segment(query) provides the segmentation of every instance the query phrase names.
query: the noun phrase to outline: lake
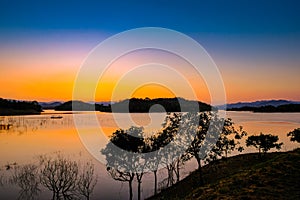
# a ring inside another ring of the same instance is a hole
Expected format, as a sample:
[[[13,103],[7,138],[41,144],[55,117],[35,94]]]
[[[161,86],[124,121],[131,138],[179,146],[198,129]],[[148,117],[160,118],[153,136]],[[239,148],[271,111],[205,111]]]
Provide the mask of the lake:
[[[71,112],[59,112],[48,110],[40,115],[16,116],[4,116],[0,117],[0,124],[11,124],[11,128],[3,127],[0,130],[0,173],[8,177],[13,170],[6,170],[6,166],[15,163],[18,165],[37,162],[37,157],[41,155],[55,155],[59,152],[65,156],[82,162],[89,161],[94,162],[98,181],[91,199],[128,199],[128,187],[127,182],[123,183],[113,180],[107,172],[105,164],[99,161],[104,159],[100,152],[101,148],[105,147],[111,133],[119,128],[129,128],[134,123],[140,126],[145,126],[145,131],[149,135],[161,128],[160,124],[164,121],[165,113],[149,113],[120,114],[85,112],[78,112],[73,115]],[[299,144],[290,142],[286,135],[288,132],[300,127],[300,113],[263,113],[237,112],[229,111],[226,116],[232,119],[236,126],[242,125],[249,135],[258,134],[261,132],[277,135],[284,144],[281,151],[285,151],[292,150],[300,146]],[[0,189],[0,195],[1,199],[17,199],[19,194],[19,188],[10,184],[5,184]],[[143,176],[142,189],[142,195],[144,198],[153,195],[153,174],[149,173]],[[181,177],[186,176],[197,167],[196,162],[192,160],[188,162],[182,170]],[[38,198],[43,199],[50,199],[52,194],[43,188]],[[162,169],[158,174],[158,182],[166,177],[166,172]],[[256,151],[255,149],[246,147],[244,152],[252,152]],[[136,186],[134,182],[134,199],[137,199]],[[238,154],[234,151],[232,155]]]

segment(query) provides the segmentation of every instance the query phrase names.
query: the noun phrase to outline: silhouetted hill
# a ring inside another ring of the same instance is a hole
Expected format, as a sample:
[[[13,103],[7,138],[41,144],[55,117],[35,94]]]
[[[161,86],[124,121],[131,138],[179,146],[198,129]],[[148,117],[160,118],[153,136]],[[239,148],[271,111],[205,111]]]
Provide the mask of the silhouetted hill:
[[[64,103],[63,102],[55,101],[53,102],[39,102],[39,106],[40,104],[42,108],[45,109],[56,109],[54,108],[60,105]]]
[[[193,172],[183,180],[171,187],[164,190],[157,195],[150,198],[151,200],[160,199],[299,199],[300,195],[299,185],[300,175],[300,149],[288,152],[281,152],[267,153],[263,159],[258,159],[258,154],[254,153],[250,154],[246,154],[230,157],[226,160],[220,160],[214,163],[211,163],[203,167],[204,185],[199,184],[200,175],[198,171]]]
[[[91,104],[80,101],[76,101],[77,100],[73,101],[69,101],[64,103],[60,105],[55,107],[55,110],[58,111],[73,111],[71,110],[76,111],[91,111],[95,110],[95,104]]]
[[[55,107],[54,109],[57,111],[98,111],[107,112],[111,112],[111,108],[110,105],[104,106],[106,105],[100,104],[95,104],[87,103],[82,101],[78,101],[74,100],[75,101],[69,101],[64,103],[60,105]]]
[[[269,106],[273,106],[275,107],[288,104],[300,104],[300,102],[296,101],[282,100],[260,100],[262,101],[248,102],[241,102],[228,104],[226,105],[227,109],[237,108],[248,107],[256,107]],[[218,105],[220,106],[216,106],[220,109],[224,109],[225,107],[225,105]]]
[[[244,111],[261,112],[300,112],[300,104],[284,104],[286,105],[281,105],[276,107],[274,106],[267,106],[255,107],[251,107],[247,106],[239,108],[234,108],[228,109],[226,110],[233,111]]]
[[[20,115],[35,114],[39,114],[42,112],[42,108],[41,107],[38,103],[37,101],[28,101],[10,100],[0,98],[0,115]]]
[[[186,100],[182,98],[161,98],[151,99],[147,98],[143,99],[139,98],[130,98],[132,99],[128,99],[112,104],[112,108],[113,112],[128,112],[128,108],[130,113],[131,112],[140,113],[145,113],[150,111],[153,112],[189,112],[196,111],[197,109],[195,110],[195,105],[198,106],[199,110],[202,111],[208,111],[212,109],[210,105],[198,101],[194,101]],[[157,107],[151,107],[155,105],[159,105],[163,107],[164,109]]]
[[[87,103],[80,101],[69,101],[55,107],[55,110],[60,111],[95,111],[93,110],[104,112],[110,112],[123,113],[128,112],[137,113],[158,112],[182,112],[195,111],[195,106],[199,106],[198,107],[200,111],[207,111],[211,110],[211,106],[205,103],[200,102],[196,101],[192,101],[186,100],[182,98],[163,98],[151,99],[147,98],[145,99],[131,98],[133,99],[128,99],[115,103],[111,105],[95,104]],[[155,107],[157,108],[151,106],[158,105],[162,106],[161,108]]]

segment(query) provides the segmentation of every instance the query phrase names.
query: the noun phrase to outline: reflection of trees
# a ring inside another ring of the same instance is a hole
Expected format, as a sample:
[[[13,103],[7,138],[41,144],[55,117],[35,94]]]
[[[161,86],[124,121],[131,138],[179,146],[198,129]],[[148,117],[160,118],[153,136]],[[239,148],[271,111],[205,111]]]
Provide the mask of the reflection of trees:
[[[97,182],[97,178],[94,174],[94,165],[90,162],[86,162],[83,166],[79,162],[73,161],[62,156],[63,155],[59,155],[55,157],[39,156],[39,165],[31,164],[24,165],[20,166],[16,166],[11,170],[13,170],[11,178],[8,179],[10,184],[16,184],[20,189],[20,191],[18,199],[37,199],[41,187],[45,188],[52,192],[52,200],[67,199],[85,199],[89,200],[92,193]],[[5,179],[1,180],[4,184]]]
[[[77,185],[78,183],[78,192],[88,200],[89,200],[92,193],[97,182],[97,176],[95,179],[94,174],[94,166],[91,162],[87,162],[79,175]]]
[[[78,173],[79,171],[77,163],[75,162],[62,157],[59,157],[54,159],[48,158],[41,160],[42,164],[41,175],[41,184],[52,192],[52,199],[71,199],[75,197],[76,195],[76,183],[78,179]]]
[[[79,164],[76,162],[58,155],[59,156],[55,158],[43,157],[39,158],[42,165],[40,172],[41,174],[40,179],[42,185],[52,191],[52,199],[75,199],[84,197],[87,199],[89,199],[97,181],[94,177],[94,166],[92,163],[88,162],[84,165],[82,170],[80,170]]]
[[[56,128],[68,126],[72,126],[73,125],[73,121],[71,115],[70,116],[66,116],[62,119],[54,119],[56,120],[51,119],[49,115],[44,115],[42,116],[35,117],[27,116],[8,116],[0,117],[0,127],[0,131],[4,131],[8,133],[17,133],[21,135],[22,134],[29,132],[34,132],[40,129],[49,128]],[[9,128],[4,129],[3,127],[1,130],[1,125],[5,126],[9,125]]]
[[[29,164],[27,165],[21,166],[17,166],[14,171],[11,181],[16,184],[21,188],[18,199],[26,199],[30,200],[33,199],[37,199],[37,197],[40,191],[39,184],[39,177],[37,165]]]

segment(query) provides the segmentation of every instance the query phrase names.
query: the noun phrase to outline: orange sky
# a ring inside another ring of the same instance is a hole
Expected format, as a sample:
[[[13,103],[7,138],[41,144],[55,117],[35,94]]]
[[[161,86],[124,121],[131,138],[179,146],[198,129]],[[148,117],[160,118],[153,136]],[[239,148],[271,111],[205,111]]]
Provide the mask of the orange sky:
[[[0,64],[1,68],[0,79],[1,90],[0,97],[13,99],[46,101],[61,100],[65,101],[72,99],[73,84],[81,64],[94,45],[85,46],[80,43],[71,45],[67,43],[56,43],[48,45],[49,43],[16,45],[12,47],[0,49]],[[178,96],[190,99],[194,98],[186,84],[190,84],[198,99],[205,102],[210,103],[210,94],[202,77],[196,74],[188,63],[173,55],[163,52],[149,52],[141,51],[132,53],[120,58],[111,65],[109,69],[99,81],[95,99],[87,99],[83,94],[80,99],[86,101],[98,101],[119,100],[132,97],[167,97]],[[254,60],[231,56],[219,56],[217,52],[212,49],[211,55],[219,68],[223,79],[228,102],[247,101],[266,99],[283,99],[300,100],[300,82],[298,77],[300,72],[298,64],[293,61],[276,62],[269,59]],[[153,79],[157,82],[152,84],[140,85],[140,81]],[[150,64],[152,62],[160,63],[170,67],[170,68],[154,64]],[[112,92],[118,81],[120,82],[114,94]],[[136,66],[149,63],[148,65],[135,69]],[[169,85],[161,85],[155,83],[164,82]]]

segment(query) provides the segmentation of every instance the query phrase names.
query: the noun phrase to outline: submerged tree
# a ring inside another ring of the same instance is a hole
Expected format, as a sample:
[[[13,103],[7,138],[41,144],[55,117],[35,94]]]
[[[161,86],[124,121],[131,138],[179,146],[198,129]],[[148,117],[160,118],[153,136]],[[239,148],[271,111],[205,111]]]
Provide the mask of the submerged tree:
[[[52,192],[52,199],[70,199],[75,198],[76,194],[78,175],[79,171],[78,164],[74,161],[69,160],[59,155],[57,158],[45,158],[41,160],[42,168],[40,172],[41,174],[41,184],[47,188]]]
[[[287,134],[288,137],[290,137],[290,140],[294,142],[296,141],[296,142],[300,143],[300,128],[296,128],[298,129],[295,129]]]
[[[268,151],[273,148],[280,150],[283,143],[278,143],[279,138],[278,137],[278,136],[270,134],[266,134],[260,133],[260,135],[253,135],[248,137],[246,141],[246,146],[253,146],[258,149],[259,153],[259,157],[261,154],[261,150],[264,154]]]
[[[56,156],[58,157],[52,157],[40,156],[40,180],[41,184],[52,192],[52,200],[65,199],[80,199],[84,198],[88,200],[90,197],[97,182],[97,177],[94,176],[94,166],[92,162],[88,162],[80,168],[79,163],[66,158],[61,155]]]
[[[79,194],[86,198],[86,200],[89,200],[91,195],[93,192],[94,188],[97,183],[97,177],[95,177],[94,172],[94,166],[92,162],[86,162],[82,169],[79,175],[77,183],[78,191]]]
[[[36,199],[40,191],[39,184],[39,178],[38,169],[36,165],[31,164],[27,164],[27,165],[15,167],[12,178],[11,178],[10,182],[14,183],[15,184],[21,188],[18,199],[29,199],[27,200]]]

